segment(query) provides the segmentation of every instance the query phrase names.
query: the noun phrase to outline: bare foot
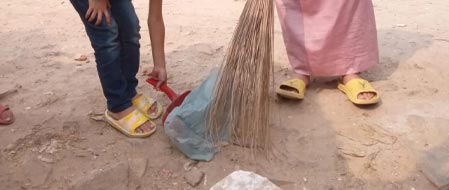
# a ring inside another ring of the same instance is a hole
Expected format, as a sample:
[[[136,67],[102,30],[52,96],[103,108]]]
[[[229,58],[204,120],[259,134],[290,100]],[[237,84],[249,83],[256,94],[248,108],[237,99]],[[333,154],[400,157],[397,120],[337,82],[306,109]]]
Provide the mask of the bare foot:
[[[128,108],[121,112],[115,113],[108,111],[111,117],[117,120],[119,120],[123,118],[127,115],[135,110],[136,109],[132,106]],[[152,125],[152,123],[147,121],[148,122],[146,122],[136,129],[136,133],[143,133],[150,132],[157,126]]]
[[[357,97],[358,99],[365,100],[369,100],[373,98],[376,94],[372,92],[362,92],[364,93],[360,93]],[[351,80],[354,79],[361,79],[361,77],[356,74],[348,74],[350,75],[346,75],[342,77],[343,84],[345,84]]]
[[[156,100],[147,111],[147,114],[151,116],[155,116],[157,114],[158,110],[158,103]],[[137,98],[139,95],[138,93],[137,95],[133,97],[133,99]]]

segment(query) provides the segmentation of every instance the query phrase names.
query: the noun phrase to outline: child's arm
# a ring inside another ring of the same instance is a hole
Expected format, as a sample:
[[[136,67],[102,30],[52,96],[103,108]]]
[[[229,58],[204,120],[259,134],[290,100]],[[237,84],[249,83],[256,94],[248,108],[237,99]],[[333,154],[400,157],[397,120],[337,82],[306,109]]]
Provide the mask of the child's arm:
[[[153,78],[159,80],[158,87],[166,82],[167,78],[165,62],[165,51],[164,47],[165,35],[165,28],[162,13],[162,0],[150,0],[149,7],[148,25],[149,29],[152,51],[154,66],[153,70],[151,74]]]

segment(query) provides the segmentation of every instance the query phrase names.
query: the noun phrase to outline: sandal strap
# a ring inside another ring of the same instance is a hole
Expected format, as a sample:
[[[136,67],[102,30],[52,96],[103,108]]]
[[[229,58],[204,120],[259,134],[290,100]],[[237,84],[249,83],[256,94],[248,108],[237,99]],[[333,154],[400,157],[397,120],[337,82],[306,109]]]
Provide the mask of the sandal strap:
[[[121,119],[117,121],[123,129],[124,129],[133,134],[134,134],[136,129],[143,125],[145,123],[149,121],[147,117],[137,110],[134,110],[134,111],[130,113]]]
[[[353,94],[359,95],[360,93],[364,93],[368,92],[375,93],[377,97],[377,92],[373,87],[367,80],[361,79],[353,79],[349,81],[345,84],[347,90],[352,91],[349,93],[355,93]]]
[[[141,111],[144,112],[150,109],[151,107],[156,101],[153,99],[143,95],[139,95],[138,97],[132,100],[134,105]]]

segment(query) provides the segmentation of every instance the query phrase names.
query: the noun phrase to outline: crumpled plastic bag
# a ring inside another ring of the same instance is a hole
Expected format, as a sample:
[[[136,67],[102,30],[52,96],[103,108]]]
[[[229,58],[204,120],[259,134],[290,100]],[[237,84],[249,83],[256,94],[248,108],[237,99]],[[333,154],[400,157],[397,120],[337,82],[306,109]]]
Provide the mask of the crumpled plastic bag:
[[[172,110],[172,111],[168,116],[164,124],[166,134],[174,145],[182,152],[192,160],[210,161],[214,155],[219,150],[211,140],[206,137],[205,132],[208,120],[209,111],[212,103],[213,93],[215,84],[218,77],[218,70],[214,69],[211,73],[203,82],[200,86],[195,89],[188,95],[180,106]],[[229,135],[224,132],[221,136],[222,141],[228,139]]]

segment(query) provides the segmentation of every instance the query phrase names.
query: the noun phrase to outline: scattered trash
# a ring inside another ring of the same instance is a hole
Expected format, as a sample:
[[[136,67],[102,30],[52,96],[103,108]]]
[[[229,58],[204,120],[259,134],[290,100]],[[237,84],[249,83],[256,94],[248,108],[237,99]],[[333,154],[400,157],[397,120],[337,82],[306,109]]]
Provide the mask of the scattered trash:
[[[200,162],[195,160],[191,160],[187,162],[183,165],[183,166],[185,170],[185,171],[189,171],[199,163]]]
[[[360,158],[367,156],[365,152],[354,147],[350,148],[346,147],[338,147],[339,151],[344,155]]]
[[[53,159],[44,157],[41,155],[39,155],[38,158],[40,160],[43,162],[48,163],[54,163]]]
[[[104,121],[104,113],[94,113],[93,112],[89,113],[90,120],[91,119],[95,121]]]
[[[81,55],[73,60],[77,61],[87,61],[87,56],[85,55]]]
[[[168,179],[169,178],[173,175],[173,172],[171,170],[167,169],[166,170],[165,168],[161,170],[161,172],[162,176],[163,176]]]
[[[263,177],[252,172],[244,171],[240,170],[232,173],[220,181],[212,187],[211,186],[210,190],[238,190],[242,189],[249,190],[281,190],[281,188],[277,186],[270,181],[265,177]]]
[[[47,143],[43,146],[42,147],[39,151],[39,153],[45,153],[52,154],[56,152],[58,148],[60,143],[58,143],[60,142],[54,139],[51,139],[50,142]]]

